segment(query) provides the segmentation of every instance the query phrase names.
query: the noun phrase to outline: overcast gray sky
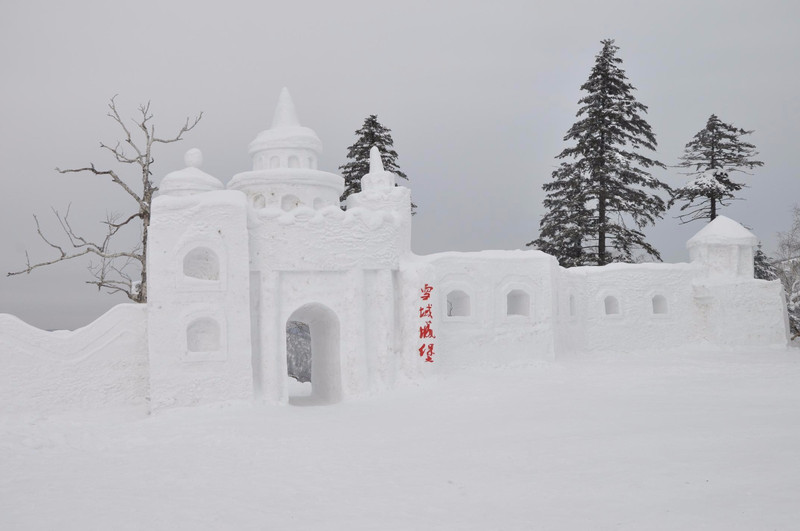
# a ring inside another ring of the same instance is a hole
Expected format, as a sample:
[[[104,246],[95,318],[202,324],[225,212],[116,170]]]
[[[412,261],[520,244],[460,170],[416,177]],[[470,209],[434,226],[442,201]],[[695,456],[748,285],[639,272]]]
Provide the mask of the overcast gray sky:
[[[648,119],[659,142],[658,160],[675,165],[684,146],[714,112],[724,121],[749,129],[766,165],[754,174],[740,201],[722,212],[750,227],[772,252],[776,233],[789,225],[792,205],[800,200],[796,155],[800,125],[800,3],[793,1],[579,1],[569,2],[379,1],[293,2],[102,1],[40,2],[5,0],[0,11],[0,228],[0,310],[47,329],[83,326],[125,297],[102,295],[86,284],[85,264],[60,264],[24,277],[5,277],[5,272],[23,267],[27,248],[34,260],[53,257],[37,237],[31,213],[48,220],[50,206],[62,209],[71,202],[75,223],[87,232],[101,233],[105,211],[132,211],[123,191],[95,176],[59,176],[53,168],[110,163],[98,142],[114,142],[120,134],[105,115],[108,99],[117,93],[120,112],[131,117],[140,103],[151,99],[157,128],[165,134],[174,131],[186,116],[202,111],[205,118],[186,140],[156,152],[156,180],[182,166],[183,153],[192,146],[204,150],[204,169],[224,181],[251,167],[246,145],[269,124],[281,86],[289,86],[302,123],[316,130],[325,145],[320,168],[336,172],[366,115],[375,114],[391,131],[419,213],[414,219],[414,251],[421,254],[445,250],[515,249],[538,236],[543,183],[549,180],[566,131],[575,120],[580,85],[587,79],[602,38],[614,38],[639,101],[649,106]],[[646,232],[667,261],[686,261],[685,241],[702,225],[680,225],[672,213]],[[654,173],[673,187],[686,180],[673,168]]]

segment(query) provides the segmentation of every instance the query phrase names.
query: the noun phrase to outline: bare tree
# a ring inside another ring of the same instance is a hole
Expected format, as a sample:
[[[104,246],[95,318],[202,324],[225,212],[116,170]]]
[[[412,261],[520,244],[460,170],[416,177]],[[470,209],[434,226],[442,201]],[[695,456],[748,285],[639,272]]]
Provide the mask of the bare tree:
[[[94,256],[100,262],[90,262],[89,269],[94,279],[86,282],[110,293],[124,292],[130,300],[141,303],[147,302],[147,273],[146,264],[147,242],[153,194],[159,189],[152,182],[153,147],[157,144],[168,144],[182,140],[184,134],[192,130],[202,118],[202,112],[193,119],[187,118],[180,130],[173,137],[163,138],[156,135],[149,103],[139,106],[137,118],[131,119],[132,128],[127,125],[118,112],[114,96],[109,103],[107,116],[116,122],[122,130],[124,138],[113,146],[101,142],[99,147],[111,153],[117,163],[134,166],[139,173],[141,186],[129,186],[115,170],[99,170],[93,162],[86,167],[55,170],[62,174],[87,172],[105,178],[118,185],[136,202],[136,211],[129,215],[107,214],[105,222],[105,236],[100,240],[91,240],[77,234],[70,222],[70,206],[63,214],[52,208],[55,216],[69,243],[60,245],[45,235],[35,214],[34,218],[38,234],[45,243],[57,252],[57,256],[50,260],[32,263],[26,250],[26,267],[20,271],[8,272],[8,276],[32,273],[34,269],[85,256]],[[133,225],[141,222],[139,243],[129,250],[115,252],[110,245],[120,230]],[[140,279],[135,282],[132,267],[138,270]],[[132,131],[137,133],[138,138],[134,138]]]
[[[800,206],[794,204],[792,224],[788,231],[778,233],[778,241],[777,258],[774,263],[778,277],[782,282],[787,298],[787,307],[793,339],[800,336]]]

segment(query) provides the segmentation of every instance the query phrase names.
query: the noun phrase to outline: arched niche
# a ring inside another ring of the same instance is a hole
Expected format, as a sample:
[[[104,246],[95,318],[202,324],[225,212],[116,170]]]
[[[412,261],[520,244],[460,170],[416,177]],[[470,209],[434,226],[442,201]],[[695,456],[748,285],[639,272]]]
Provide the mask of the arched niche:
[[[618,298],[612,295],[609,295],[604,298],[604,309],[605,315],[620,315],[621,313],[620,304]]]
[[[201,317],[193,320],[188,324],[186,331],[186,337],[187,351],[191,353],[206,352],[215,352],[221,350],[221,329],[219,324],[216,320],[209,317]]]
[[[266,204],[266,200],[263,194],[259,193],[253,196],[252,200],[252,204],[253,208],[259,210],[265,208]]]
[[[283,196],[281,200],[281,208],[285,211],[289,211],[295,208],[300,205],[300,200],[297,196],[290,194],[286,194],[288,195]]]
[[[447,317],[467,317],[471,315],[471,300],[469,295],[464,291],[456,289],[448,292],[446,297],[447,311]]]
[[[340,323],[337,314],[326,306],[316,303],[303,305],[293,312],[286,321],[287,328],[292,323],[302,323],[307,327],[310,338],[310,351],[311,361],[310,366],[312,391],[310,396],[294,399],[290,396],[290,403],[299,404],[317,404],[334,403],[341,400],[342,390],[340,347]],[[288,357],[288,341],[286,353]]]
[[[513,289],[506,294],[506,312],[507,316],[530,316],[531,302],[529,293],[521,289]]]
[[[209,248],[200,246],[202,247],[196,247],[191,250],[184,256],[183,263],[183,272],[184,276],[197,279],[211,281],[217,281],[220,277],[220,263],[216,252]]]
[[[651,301],[652,307],[652,313],[655,315],[664,315],[668,314],[668,302],[665,296],[660,294],[657,294],[652,297]]]

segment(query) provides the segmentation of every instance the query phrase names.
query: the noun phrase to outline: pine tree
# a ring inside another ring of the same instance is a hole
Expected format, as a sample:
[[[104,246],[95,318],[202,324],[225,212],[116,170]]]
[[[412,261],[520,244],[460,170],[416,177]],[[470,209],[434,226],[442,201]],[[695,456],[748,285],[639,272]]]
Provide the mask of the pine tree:
[[[361,128],[355,132],[358,138],[354,144],[348,147],[347,157],[349,161],[339,167],[345,180],[345,189],[340,199],[343,204],[348,196],[361,191],[361,178],[369,172],[370,149],[376,145],[379,149],[385,171],[391,172],[404,179],[408,180],[406,174],[401,171],[396,161],[398,154],[393,148],[393,140],[389,129],[378,122],[377,115],[370,115],[365,120]],[[417,207],[412,202],[412,212]]]
[[[779,279],[778,271],[768,256],[763,252],[761,243],[759,241],[754,257],[754,278],[764,280],[768,280],[770,281]]]
[[[616,261],[634,261],[634,252],[641,250],[659,260],[660,254],[645,239],[642,229],[663,215],[667,205],[654,191],[659,189],[670,192],[670,188],[645,170],[654,166],[665,168],[663,164],[640,153],[639,148],[655,151],[656,139],[649,125],[641,116],[648,108],[635,99],[631,92],[636,89],[628,82],[613,40],[604,40],[589,78],[580,88],[589,93],[579,100],[578,120],[567,132],[564,142],[575,142],[574,146],[564,149],[556,158],[574,160],[562,163],[552,174],[552,180],[542,187],[547,193],[544,205],[547,211],[540,222],[540,237],[529,244],[555,256],[564,267],[593,263],[601,265]]]
[[[753,133],[721,121],[716,115],[712,114],[709,118],[706,125],[685,147],[684,155],[680,159],[679,167],[692,168],[688,175],[693,176],[686,185],[676,190],[670,204],[681,201],[686,201],[680,211],[689,211],[677,217],[684,223],[700,219],[716,219],[718,207],[727,206],[727,202],[735,198],[734,192],[741,190],[745,185],[731,179],[731,174],[764,165],[764,163],[753,158],[758,155],[753,144],[743,141],[740,137]]]

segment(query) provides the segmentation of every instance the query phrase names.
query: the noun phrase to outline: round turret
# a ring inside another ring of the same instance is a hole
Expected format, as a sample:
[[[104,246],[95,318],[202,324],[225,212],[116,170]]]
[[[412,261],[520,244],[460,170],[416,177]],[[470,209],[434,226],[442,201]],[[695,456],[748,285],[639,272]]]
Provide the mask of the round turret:
[[[196,148],[192,148],[185,153],[184,160],[186,168],[168,174],[162,179],[159,190],[162,195],[181,196],[191,195],[211,191],[224,189],[224,187],[221,182],[212,176],[199,169],[203,161],[202,152]]]
[[[313,130],[300,124],[289,92],[285,87],[281,92],[270,129],[260,132],[248,147],[253,161],[253,170],[235,175],[227,187],[245,192],[248,196],[250,204],[255,209],[274,207],[290,210],[301,205],[317,209],[333,205],[339,205],[339,198],[344,188],[343,177],[317,170],[317,160],[322,151],[322,143]]]

